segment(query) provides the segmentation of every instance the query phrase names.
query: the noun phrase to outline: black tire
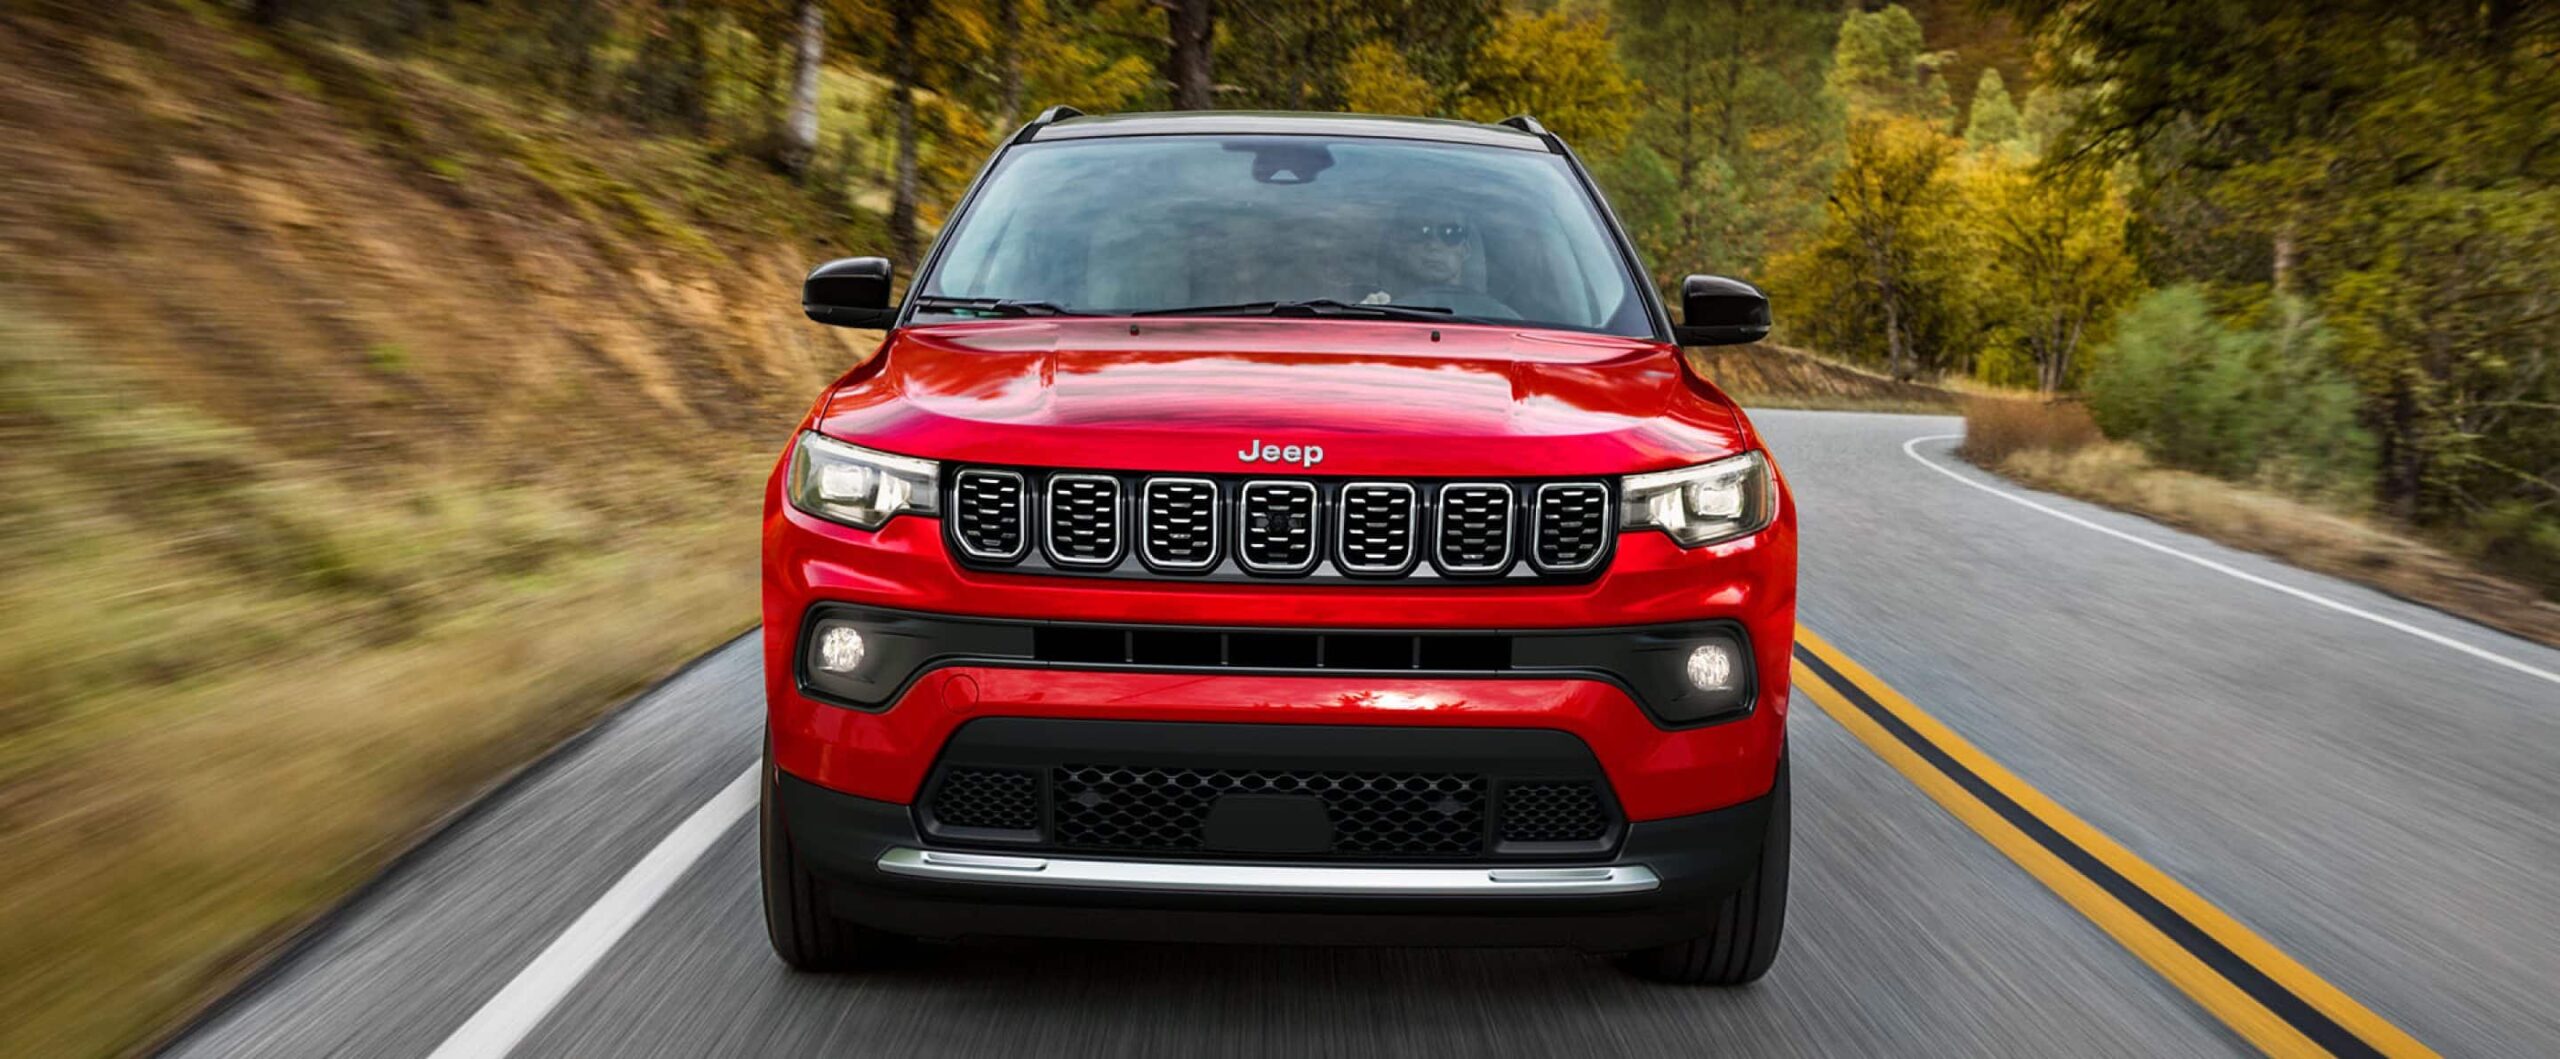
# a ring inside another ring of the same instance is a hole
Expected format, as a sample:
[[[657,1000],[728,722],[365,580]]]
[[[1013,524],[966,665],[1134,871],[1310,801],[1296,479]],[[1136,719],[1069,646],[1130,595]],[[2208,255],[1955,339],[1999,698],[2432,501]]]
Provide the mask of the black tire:
[[[1774,963],[1782,938],[1785,918],[1791,842],[1788,763],[1782,755],[1770,796],[1769,815],[1757,868],[1739,891],[1721,901],[1713,934],[1628,954],[1626,967],[1642,977],[1676,984],[1729,986],[1750,983],[1762,977]]]
[[[763,903],[769,940],[777,956],[796,971],[834,973],[882,966],[905,951],[910,940],[845,921],[831,912],[825,885],[796,854],[777,804],[777,774],[768,759],[759,800],[759,840]]]

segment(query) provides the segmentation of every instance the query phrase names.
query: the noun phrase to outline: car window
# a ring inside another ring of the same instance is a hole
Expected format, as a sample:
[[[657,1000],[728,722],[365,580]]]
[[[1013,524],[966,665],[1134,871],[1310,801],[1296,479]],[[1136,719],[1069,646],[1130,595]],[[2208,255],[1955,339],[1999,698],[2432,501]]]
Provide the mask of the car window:
[[[1547,326],[1644,336],[1654,333],[1642,299],[1595,206],[1559,155],[1502,148],[1368,138],[1157,136],[1028,144],[1009,151],[954,227],[936,268],[917,288],[928,295],[1045,302],[1076,311],[1112,313],[1298,299],[1447,308],[1460,320]]]

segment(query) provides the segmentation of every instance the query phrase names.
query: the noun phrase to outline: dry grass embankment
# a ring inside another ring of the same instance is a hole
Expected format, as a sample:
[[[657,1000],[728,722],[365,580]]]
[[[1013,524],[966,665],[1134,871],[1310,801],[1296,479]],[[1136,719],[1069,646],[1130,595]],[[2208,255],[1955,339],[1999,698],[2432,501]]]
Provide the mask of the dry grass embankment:
[[[1742,404],[1748,407],[1951,414],[1957,410],[1958,395],[1951,390],[1923,383],[1898,381],[1886,375],[1820,357],[1806,351],[1769,342],[1739,346],[1695,349],[1687,351],[1697,369]]]
[[[2560,646],[2560,608],[2526,585],[2489,575],[2443,550],[2353,513],[2199,474],[2156,466],[2135,445],[2107,440],[2078,403],[1979,395],[1965,397],[1966,438],[1960,451],[1967,459],[2032,487],[2073,496],[2168,523],[2231,546],[2272,556],[2297,566],[2344,578],[2542,643]]]
[[[622,132],[588,117],[531,109],[422,61],[394,62],[308,36],[250,34],[216,8],[0,15],[0,624],[0,1055],[78,1056],[132,1049],[241,971],[250,956],[356,885],[434,821],[631,690],[755,620],[755,507],[772,452],[818,384],[863,354],[862,339],[800,322],[793,290],[810,259],[883,245],[872,222],[694,142]]]

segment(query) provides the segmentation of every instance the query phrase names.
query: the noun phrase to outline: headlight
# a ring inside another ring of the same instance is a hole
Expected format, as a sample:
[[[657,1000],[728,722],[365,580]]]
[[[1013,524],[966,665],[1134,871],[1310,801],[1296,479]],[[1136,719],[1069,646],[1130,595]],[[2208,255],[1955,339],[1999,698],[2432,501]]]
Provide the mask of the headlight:
[[[790,461],[787,494],[794,508],[818,517],[867,529],[876,529],[901,512],[931,515],[938,513],[938,466],[934,461],[882,453],[837,441],[806,431],[796,441]]]
[[[1658,527],[1683,546],[1700,546],[1754,533],[1768,525],[1774,513],[1775,498],[1767,461],[1756,451],[1719,461],[1673,470],[1629,476],[1623,479],[1621,525],[1627,528]]]

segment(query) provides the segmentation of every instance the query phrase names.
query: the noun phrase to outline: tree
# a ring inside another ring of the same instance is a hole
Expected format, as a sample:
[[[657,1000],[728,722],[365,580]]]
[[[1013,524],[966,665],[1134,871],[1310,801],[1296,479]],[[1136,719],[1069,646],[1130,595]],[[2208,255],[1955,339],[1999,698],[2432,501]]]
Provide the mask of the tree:
[[[2014,343],[2034,370],[2034,384],[2045,394],[2055,394],[2077,382],[2080,350],[2109,320],[2118,306],[2138,288],[2138,278],[2123,236],[2129,216],[2109,174],[2101,170],[2069,169],[2037,174],[1998,152],[1969,162],[1961,186],[1973,216],[1970,226],[1986,243],[1979,296],[1996,334]]]
[[[920,236],[917,230],[918,154],[916,98],[921,76],[919,26],[928,13],[932,0],[890,0],[892,24],[892,102],[896,147],[895,170],[889,226],[893,248],[900,261],[914,263],[920,255]]]
[[[1600,175],[1666,291],[1685,273],[1706,268],[1745,274],[1755,272],[1773,250],[1798,243],[1822,219],[1822,199],[1838,161],[1842,108],[1825,83],[1838,20],[1837,6],[1817,0],[1619,0],[1614,9],[1618,25],[1644,27],[1619,39],[1619,53],[1637,84],[1640,107],[1625,153],[1600,163]]]
[[[2025,135],[2023,116],[2007,91],[1997,67],[1984,67],[1971,103],[1964,139],[1976,150],[2022,147]]]
[[[1881,113],[1944,122],[1953,108],[1945,84],[1936,71],[1952,57],[1950,53],[1925,51],[1922,26],[1908,10],[1895,3],[1873,13],[1852,10],[1844,17],[1828,78],[1829,86],[1845,100],[1853,113]]]
[[[824,10],[820,0],[800,0],[792,92],[781,159],[786,169],[796,175],[804,175],[819,145],[819,102],[826,24]]]
[[[1474,75],[1455,104],[1460,116],[1479,121],[1496,121],[1515,114],[1532,114],[1549,127],[1597,154],[1614,152],[1632,124],[1636,110],[1635,90],[1618,61],[1605,16],[1575,17],[1561,8],[1540,15],[1506,10],[1474,60]]]
[[[1156,0],[1166,13],[1169,42],[1165,70],[1166,79],[1172,85],[1172,105],[1179,110],[1204,110],[1214,107],[1212,57],[1215,28],[1215,17],[1211,0]]]
[[[1439,109],[1438,88],[1416,73],[1393,44],[1383,40],[1371,40],[1356,47],[1344,67],[1342,79],[1345,111],[1375,114],[1432,113]]]
[[[1954,152],[1954,141],[1913,119],[1871,117],[1851,120],[1847,160],[1826,200],[1840,235],[1855,249],[1861,284],[1868,288],[1885,338],[1887,368],[1896,379],[1911,379],[1919,366],[1912,336],[1917,297],[1915,274],[1921,270],[1925,229],[1933,212],[1944,208],[1946,193],[1940,172]]]

